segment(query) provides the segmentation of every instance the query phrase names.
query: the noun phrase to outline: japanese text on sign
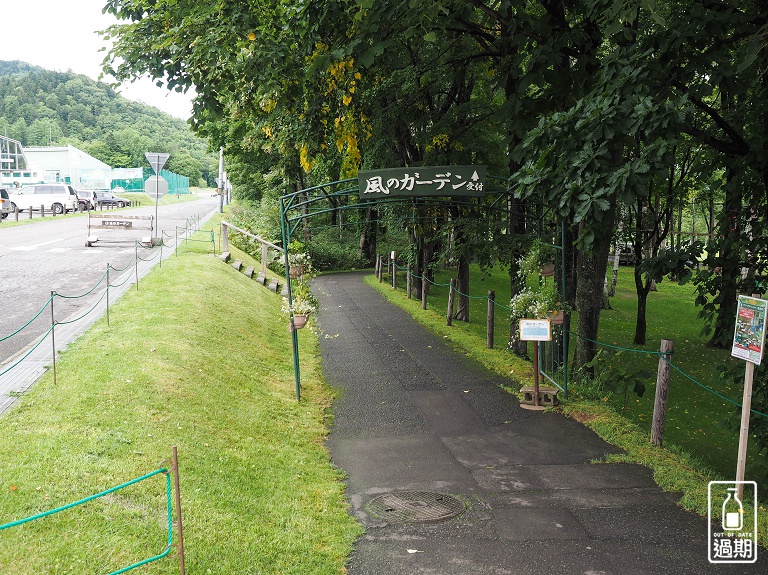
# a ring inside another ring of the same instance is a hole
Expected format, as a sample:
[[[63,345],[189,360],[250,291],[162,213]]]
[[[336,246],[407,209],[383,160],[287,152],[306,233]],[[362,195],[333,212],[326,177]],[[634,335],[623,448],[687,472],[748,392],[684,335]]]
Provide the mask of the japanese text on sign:
[[[768,309],[768,301],[739,295],[735,329],[731,355],[751,362],[757,365],[761,363],[765,338],[766,324],[766,313]]]
[[[416,196],[485,196],[485,166],[447,166],[441,167],[398,168],[359,172],[358,181],[361,197]]]

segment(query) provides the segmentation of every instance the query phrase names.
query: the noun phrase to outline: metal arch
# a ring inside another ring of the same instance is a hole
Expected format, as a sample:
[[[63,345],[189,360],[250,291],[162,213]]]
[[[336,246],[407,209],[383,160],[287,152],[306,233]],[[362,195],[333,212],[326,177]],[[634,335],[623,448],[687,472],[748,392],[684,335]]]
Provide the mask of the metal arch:
[[[358,209],[376,205],[389,204],[425,204],[438,202],[442,198],[432,196],[416,197],[400,196],[386,199],[382,198],[334,207],[309,210],[305,213],[301,213],[301,208],[310,208],[321,201],[326,201],[330,198],[350,196],[354,193],[360,194],[356,178],[348,178],[311,187],[286,194],[279,197],[281,233],[284,250],[284,259],[289,310],[292,308],[292,290],[290,274],[289,247],[291,237],[302,221],[311,217],[340,210]],[[299,358],[298,335],[294,322],[293,312],[289,311],[289,326],[292,338],[296,399],[300,402],[301,394],[301,383]],[[497,205],[503,197],[512,196],[512,191],[507,185],[487,190],[487,195],[498,194],[498,198],[485,208],[502,210]],[[554,212],[553,208],[532,200],[542,208],[537,218],[530,218],[537,221],[541,233],[541,224],[548,213]],[[477,207],[477,203],[452,198],[450,204],[455,205],[465,205]],[[508,178],[487,175],[487,179],[502,184],[508,183]],[[327,193],[322,190],[345,184],[353,185]],[[562,285],[565,290],[565,273],[563,265]],[[298,214],[294,216],[287,215],[292,210],[299,210]],[[567,395],[567,378],[564,389]],[[309,195],[318,191],[322,193]],[[304,200],[300,199],[304,196],[308,197]]]

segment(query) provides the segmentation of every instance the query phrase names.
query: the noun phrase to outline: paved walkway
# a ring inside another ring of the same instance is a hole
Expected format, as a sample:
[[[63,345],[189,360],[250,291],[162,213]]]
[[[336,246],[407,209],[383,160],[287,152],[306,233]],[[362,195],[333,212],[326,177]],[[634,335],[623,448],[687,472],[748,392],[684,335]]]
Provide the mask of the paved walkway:
[[[593,464],[589,461],[616,451],[583,425],[554,413],[530,412],[520,408],[516,399],[502,390],[498,384],[511,384],[459,355],[362,282],[360,273],[316,277],[315,290],[321,301],[321,350],[327,383],[342,390],[333,410],[335,417],[328,444],[333,462],[348,474],[347,489],[353,511],[367,531],[358,542],[348,566],[350,575],[438,574],[442,575],[499,574],[669,575],[766,573],[765,558],[759,555],[757,565],[712,565],[707,561],[707,520],[686,512],[676,505],[677,496],[660,491],[647,468],[624,464]],[[417,514],[440,513],[442,504],[453,500],[435,494],[447,494],[466,504],[466,511],[456,517],[438,522],[405,522],[388,518],[405,504]]]

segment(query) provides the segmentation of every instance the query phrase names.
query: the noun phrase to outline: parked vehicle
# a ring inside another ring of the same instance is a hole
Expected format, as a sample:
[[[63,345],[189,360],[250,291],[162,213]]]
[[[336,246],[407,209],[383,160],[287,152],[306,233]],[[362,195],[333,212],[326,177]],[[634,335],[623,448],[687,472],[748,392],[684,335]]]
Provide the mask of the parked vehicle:
[[[11,210],[11,202],[8,191],[7,189],[0,189],[0,215],[3,219],[7,217]]]
[[[77,190],[76,193],[78,197],[78,201],[81,211],[88,211],[96,208],[96,191],[92,190]]]
[[[23,187],[10,196],[12,211],[17,208],[21,211],[28,210],[39,210],[41,205],[57,214],[63,214],[69,211],[73,212],[77,209],[78,201],[76,191],[68,184],[37,184]]]
[[[130,205],[130,201],[124,198],[115,195],[109,192],[95,191],[94,194],[94,201],[97,206],[115,206],[119,208],[122,208]]]

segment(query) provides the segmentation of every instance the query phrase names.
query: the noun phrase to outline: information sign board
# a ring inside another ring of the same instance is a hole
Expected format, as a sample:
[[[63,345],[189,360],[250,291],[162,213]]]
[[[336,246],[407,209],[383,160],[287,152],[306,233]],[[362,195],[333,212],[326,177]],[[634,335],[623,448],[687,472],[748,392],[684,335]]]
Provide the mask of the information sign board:
[[[732,347],[731,356],[743,359],[760,366],[764,348],[766,325],[766,317],[768,310],[768,301],[741,295],[738,299],[736,322]]]
[[[547,319],[521,319],[519,323],[520,341],[551,341],[551,322]]]

